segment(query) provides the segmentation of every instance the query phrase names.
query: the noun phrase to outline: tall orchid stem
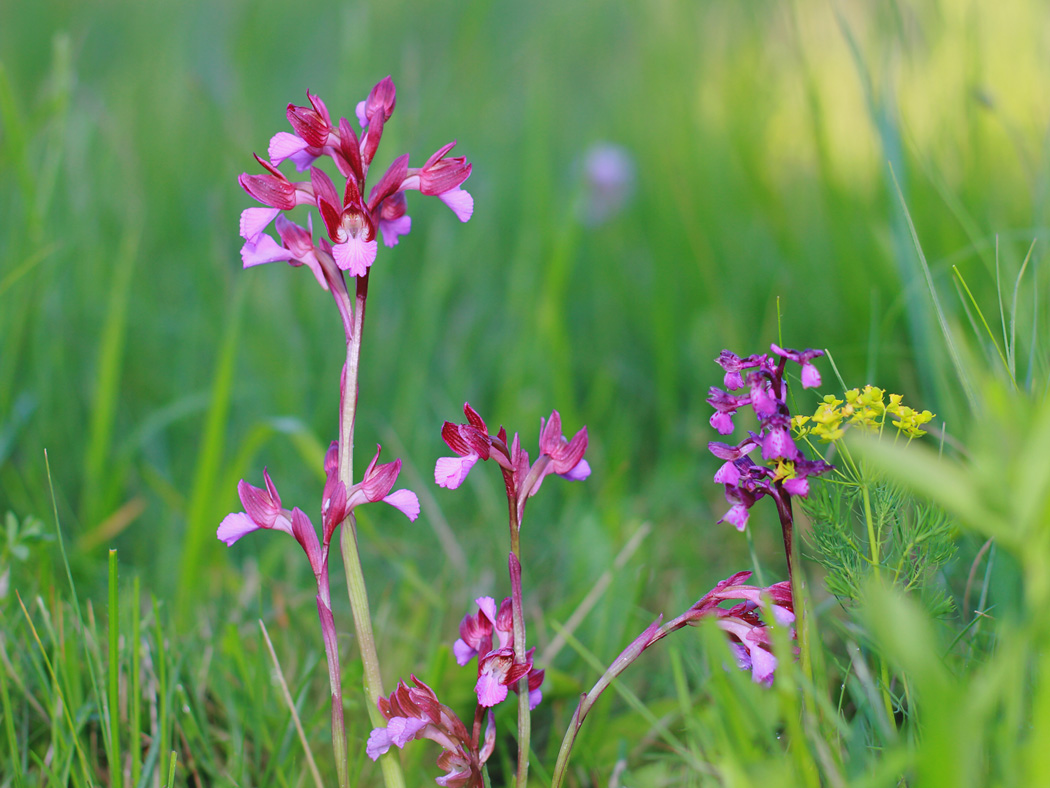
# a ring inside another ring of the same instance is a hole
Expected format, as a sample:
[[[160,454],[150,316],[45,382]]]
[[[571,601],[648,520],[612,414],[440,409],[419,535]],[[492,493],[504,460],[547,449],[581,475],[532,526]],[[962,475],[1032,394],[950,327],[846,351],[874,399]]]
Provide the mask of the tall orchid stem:
[[[526,636],[523,612],[521,578],[521,566],[519,557],[520,545],[519,533],[520,529],[519,508],[514,496],[508,495],[510,518],[511,550],[508,560],[511,587],[513,634],[513,645],[516,659],[523,657],[526,652]],[[531,713],[529,705],[529,695],[528,674],[518,681],[518,764],[515,783],[518,788],[526,788],[528,771],[531,725]]]
[[[336,764],[337,777],[340,788],[349,788],[349,782],[347,765],[348,761],[342,695],[340,666],[335,622],[332,614],[327,559],[318,580],[317,607],[322,631],[329,674],[332,710],[332,735]],[[327,544],[324,552],[327,557]]]
[[[369,604],[358,548],[355,519],[352,513],[341,524],[340,543],[349,598],[363,664],[363,683],[370,720],[374,727],[381,727],[385,722],[376,704],[383,693],[380,668],[371,621]],[[342,381],[338,462],[338,477],[348,490],[353,486],[353,454],[360,357],[368,284],[368,273],[356,278],[356,292],[355,307],[352,314],[352,327],[347,338],[347,356]],[[385,785],[389,788],[404,788],[404,781],[399,762],[396,757],[385,757],[381,762]]]

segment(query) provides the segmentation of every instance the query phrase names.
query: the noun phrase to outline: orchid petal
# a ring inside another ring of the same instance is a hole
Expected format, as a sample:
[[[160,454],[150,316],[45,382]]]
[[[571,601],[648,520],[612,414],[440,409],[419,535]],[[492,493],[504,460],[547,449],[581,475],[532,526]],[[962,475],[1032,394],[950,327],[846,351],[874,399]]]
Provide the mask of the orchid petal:
[[[474,204],[473,197],[466,191],[458,187],[438,195],[438,196],[453,212],[461,222],[466,222],[471,218],[474,208]]]
[[[258,207],[251,207],[242,211],[240,218],[240,235],[248,241],[255,242],[277,215],[281,213],[280,209],[269,207],[264,208]]]
[[[492,707],[503,701],[508,696],[508,689],[505,685],[501,684],[499,678],[493,674],[489,673],[485,673],[479,677],[475,689],[478,699],[478,704],[484,707]]]
[[[242,512],[228,514],[220,524],[216,532],[217,538],[228,546],[232,545],[242,537],[251,532],[257,530],[261,527],[246,514]]]
[[[414,521],[418,518],[420,511],[420,505],[417,497],[415,493],[407,489],[402,489],[394,492],[382,499],[385,502],[393,506],[403,513],[410,521]]]
[[[352,236],[346,243],[333,245],[333,255],[339,268],[349,273],[353,276],[364,276],[376,257],[377,253],[377,244],[375,240],[366,241]]]
[[[479,458],[478,453],[472,453],[462,457],[442,457],[437,460],[435,470],[435,482],[441,487],[449,489],[456,489],[461,485],[472,468]]]
[[[453,652],[458,665],[465,666],[478,652],[470,646],[461,638],[456,640],[453,646]]]
[[[558,475],[565,479],[572,481],[582,481],[589,477],[591,469],[587,460],[581,459],[573,468],[566,472]]]
[[[270,235],[262,234],[256,242],[248,241],[242,246],[241,253],[243,267],[248,268],[256,265],[279,261],[289,261],[293,259],[290,251],[278,244]]]
[[[811,388],[820,386],[822,381],[820,374],[815,365],[808,363],[802,364],[801,379],[803,388]]]
[[[717,522],[730,522],[739,531],[743,532],[747,523],[749,515],[748,508],[740,503],[731,507],[729,511]]]
[[[383,240],[385,246],[390,247],[397,245],[400,236],[408,234],[411,229],[411,217],[406,214],[396,219],[390,220],[379,220],[379,227]]]
[[[269,157],[272,163],[276,166],[286,159],[291,157],[296,154],[301,153],[308,146],[306,141],[295,135],[287,132],[279,132],[272,137],[268,149]]]

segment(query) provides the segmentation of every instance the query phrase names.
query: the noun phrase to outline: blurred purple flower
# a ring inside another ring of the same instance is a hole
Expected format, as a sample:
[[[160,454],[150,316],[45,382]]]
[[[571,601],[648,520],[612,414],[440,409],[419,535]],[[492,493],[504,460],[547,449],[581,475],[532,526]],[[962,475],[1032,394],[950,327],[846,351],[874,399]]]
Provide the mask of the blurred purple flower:
[[[625,208],[633,193],[636,167],[633,156],[622,146],[610,143],[596,143],[585,152],[582,165],[583,183],[583,221],[592,226],[599,225],[616,216]]]

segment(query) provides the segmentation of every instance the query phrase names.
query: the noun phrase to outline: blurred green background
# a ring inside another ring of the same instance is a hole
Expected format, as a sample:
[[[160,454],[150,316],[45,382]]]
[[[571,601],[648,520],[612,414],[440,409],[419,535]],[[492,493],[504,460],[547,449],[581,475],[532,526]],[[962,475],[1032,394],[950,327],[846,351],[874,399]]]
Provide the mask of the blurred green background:
[[[268,466],[287,499],[312,512],[319,488],[316,452],[335,435],[341,340],[335,311],[309,275],[280,266],[240,271],[237,213],[251,203],[235,181],[285,124],[284,105],[304,102],[307,87],[324,98],[335,115],[348,115],[379,77],[392,74],[399,103],[380,152],[381,164],[407,149],[417,163],[450,138],[474,164],[475,217],[462,227],[434,200],[412,199],[413,233],[376,263],[364,356],[359,462],[381,441],[426,481],[441,451],[440,422],[458,417],[463,400],[533,441],[539,417],[558,407],[570,430],[589,425],[594,476],[583,489],[547,493],[570,500],[544,509],[536,528],[560,533],[585,512],[616,544],[633,516],[656,519],[665,540],[700,545],[711,536],[721,497],[708,482],[706,389],[719,381],[713,358],[723,346],[749,354],[773,341],[831,349],[848,386],[874,381],[949,416],[955,405],[939,377],[939,335],[908,302],[926,298],[890,175],[892,165],[938,281],[949,290],[948,265],[957,264],[992,311],[996,241],[1007,278],[1046,223],[1047,18],[1037,2],[828,4],[800,0],[790,3],[313,3],[13,3],[4,12],[0,216],[0,494],[3,508],[43,517],[50,509],[43,450],[48,449],[61,521],[86,559],[111,543],[165,595],[196,574],[182,559],[207,568],[231,560],[211,534],[220,517],[236,505],[235,482]],[[587,195],[581,163],[590,145],[621,145],[634,160],[634,191],[621,212],[602,223],[580,221]],[[483,514],[469,494],[437,496],[473,548],[480,539],[470,524],[500,517],[496,480],[477,485]],[[383,527],[428,555],[436,543],[426,524],[407,525],[377,513]]]
[[[262,610],[284,589],[306,620],[313,616],[308,568],[282,538],[252,537],[227,550],[213,536],[222,515],[238,508],[236,480],[259,484],[266,464],[285,500],[318,518],[322,451],[335,436],[343,337],[331,299],[307,272],[276,265],[241,271],[237,215],[252,202],[235,181],[286,125],[284,108],[311,90],[346,117],[380,77],[393,75],[399,98],[376,163],[408,151],[416,165],[449,139],[473,164],[474,217],[463,226],[437,201],[409,197],[414,230],[393,251],[382,248],[371,278],[357,443],[359,468],[377,442],[405,461],[404,482],[422,494],[424,517],[410,525],[393,510],[363,513],[364,559],[381,616],[396,620],[421,599],[443,625],[416,623],[441,642],[477,593],[501,593],[506,541],[498,473],[483,467],[458,494],[431,484],[443,419],[458,420],[464,400],[534,448],[540,418],[559,408],[569,432],[588,425],[593,476],[582,486],[550,483],[530,506],[523,543],[535,603],[563,619],[644,519],[654,523],[621,599],[603,602],[603,620],[620,622],[633,606],[686,603],[747,562],[747,547],[728,526],[714,524],[725,506],[710,477],[707,388],[720,383],[717,351],[760,352],[780,336],[786,346],[829,348],[848,387],[873,382],[951,420],[963,414],[891,173],[895,175],[952,320],[967,320],[950,275],[957,265],[987,314],[996,314],[995,268],[1011,283],[1032,241],[1039,260],[1047,226],[1050,19],[1043,3],[766,1],[457,3],[79,2],[5,0],[0,46],[0,510],[52,522],[49,475],[77,578],[100,582],[107,547],[184,621],[239,587],[247,565],[273,584],[255,592]],[[602,222],[586,221],[585,155],[602,142],[620,145],[634,160],[633,192],[621,211]],[[597,652],[615,654],[633,623],[604,628]],[[394,661],[402,673],[414,668],[417,644],[406,643]],[[759,551],[777,546],[776,528],[756,529]],[[433,524],[447,525],[466,558],[441,541]]]
[[[595,474],[583,489],[554,492],[536,527],[550,538],[586,515],[611,544],[624,541],[632,516],[657,520],[662,541],[699,546],[722,535],[711,523],[722,504],[708,479],[706,390],[719,379],[712,359],[722,347],[754,353],[778,337],[778,300],[784,344],[830,348],[848,385],[878,382],[949,416],[956,405],[941,382],[939,334],[908,301],[926,299],[889,171],[894,170],[937,278],[949,290],[948,265],[957,264],[992,312],[996,242],[1007,278],[1046,224],[1047,19],[1036,2],[841,4],[793,3],[316,3],[21,3],[7,6],[0,36],[3,69],[0,214],[0,491],[2,508],[43,517],[51,508],[43,458],[48,449],[61,521],[88,563],[110,543],[166,597],[183,583],[210,567],[232,559],[211,536],[220,517],[236,505],[235,482],[268,466],[288,500],[313,513],[319,489],[318,450],[335,436],[341,339],[335,310],[308,274],[279,266],[240,271],[237,213],[252,202],[235,183],[276,131],[285,130],[284,107],[312,89],[342,116],[386,73],[395,76],[400,100],[379,155],[382,163],[407,149],[417,163],[450,138],[474,164],[475,217],[462,227],[435,200],[411,200],[414,230],[395,250],[384,250],[373,275],[363,373],[359,463],[381,441],[425,481],[442,450],[440,422],[458,417],[463,400],[533,441],[539,417],[558,407],[570,430],[589,425]],[[598,141],[619,144],[634,158],[634,191],[621,212],[598,225],[580,220],[587,195],[580,161]],[[473,524],[501,517],[497,481],[488,479],[472,495],[437,495],[466,544],[488,550]],[[382,528],[427,556],[436,546],[431,530],[376,513]]]

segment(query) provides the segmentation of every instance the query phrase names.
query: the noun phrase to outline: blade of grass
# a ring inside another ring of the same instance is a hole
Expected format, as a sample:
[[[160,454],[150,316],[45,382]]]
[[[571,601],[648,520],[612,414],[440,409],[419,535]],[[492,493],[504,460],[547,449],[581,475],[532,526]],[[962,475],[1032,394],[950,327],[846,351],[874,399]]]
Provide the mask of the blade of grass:
[[[140,601],[141,597],[140,578],[137,574],[133,580],[131,623],[131,688],[129,694],[129,743],[131,759],[131,785],[137,785],[142,769],[141,734],[140,647]]]
[[[317,788],[323,788],[323,782],[304,731],[295,705],[286,682],[277,656],[263,621],[259,618],[259,623],[265,642],[273,663],[278,682],[297,731],[308,765]]]
[[[109,549],[109,570],[108,574],[109,584],[108,632],[109,638],[108,667],[108,692],[107,715],[109,719],[109,742],[108,753],[111,785],[117,788],[123,788],[123,773],[120,743],[119,680],[119,597],[117,549]]]
[[[3,712],[5,733],[8,743],[11,766],[15,788],[22,788],[22,773],[20,753],[14,727],[14,718],[7,683],[6,669],[0,669],[0,704],[0,708]]]
[[[896,176],[891,166],[890,173],[902,212],[905,218],[933,305],[951,360],[972,412],[977,412],[978,407],[972,384],[964,368],[957,348],[934,285],[931,273],[915,227]]]
[[[72,576],[69,562],[64,543],[57,507],[57,505],[47,449],[44,450],[45,468],[55,525],[56,537],[71,593],[74,613],[81,633],[86,633],[88,630],[81,612],[78,594]],[[100,709],[104,708],[105,704],[100,687],[100,679],[96,672],[96,666],[88,653],[86,661],[93,693],[97,704]],[[84,758],[78,737],[75,742],[82,762]],[[85,775],[90,783],[90,777],[84,761]],[[54,677],[49,661],[48,668]],[[107,725],[106,719],[103,713],[103,722]],[[76,728],[71,731],[76,737]]]
[[[59,248],[59,244],[55,242],[36,250],[18,265],[8,272],[0,281],[0,298],[19,280]]]
[[[1018,303],[1020,282],[1031,260],[1037,239],[1033,239],[1031,243],[1015,280],[1012,299],[1011,312],[1009,326],[1009,343],[1008,356],[1010,360],[1011,369],[1015,371],[1016,359],[1016,322]],[[1034,289],[1038,292],[1037,288]]]
[[[89,526],[102,516],[101,508],[108,506],[106,492],[112,485],[105,477],[106,471],[114,466],[110,461],[115,419],[121,395],[120,384],[127,333],[127,319],[131,282],[138,256],[139,243],[141,236],[141,220],[132,219],[125,232],[115,258],[113,276],[105,312],[105,320],[101,333],[96,364],[96,383],[91,401],[91,409],[84,463],[84,493],[80,509],[81,517]]]
[[[42,641],[18,591],[16,590],[16,596],[20,605],[33,637],[37,644],[43,659],[54,690],[62,707],[62,712],[68,725],[74,748],[86,782],[91,785],[91,775],[78,733],[78,728],[75,724],[70,712],[71,707],[66,698],[51,661],[48,657]],[[61,737],[52,735],[52,741],[61,741]]]
[[[1016,382],[1011,364],[997,342],[984,315],[957,266],[952,265],[952,269],[957,281],[967,296],[972,307],[976,312],[985,331],[993,345],[1003,364],[1004,368],[1009,375],[1012,383],[1016,389]],[[1005,315],[1003,315],[1003,321],[1004,341],[1006,338]],[[997,281],[997,289],[1000,287]]]
[[[216,481],[219,477],[225,441],[226,424],[232,396],[236,356],[246,292],[245,280],[238,280],[227,314],[227,319],[214,373],[210,403],[196,463],[196,472],[190,498],[188,519],[179,572],[179,583],[176,595],[176,618],[182,622],[188,621],[191,613],[191,602],[200,589],[199,579],[206,542],[210,537],[213,541],[219,517],[215,510],[216,499],[223,500],[216,493]]]
[[[177,761],[177,752],[173,750],[171,753],[171,757],[167,784],[168,788],[174,788],[175,784],[175,776]]]
[[[612,566],[603,572],[591,589],[565,622],[563,627],[546,647],[538,659],[539,664],[550,665],[567,641],[562,632],[572,634],[599,600],[612,581],[614,573],[620,571],[651,531],[651,525],[647,522],[641,524],[632,535],[615,559]]]
[[[151,595],[151,605],[154,622],[154,634],[156,642],[156,650],[157,704],[158,708],[157,731],[154,732],[157,743],[160,762],[158,771],[162,776],[165,772],[164,755],[167,750],[168,732],[167,728],[171,694],[168,683],[168,665],[159,608],[156,597]]]

